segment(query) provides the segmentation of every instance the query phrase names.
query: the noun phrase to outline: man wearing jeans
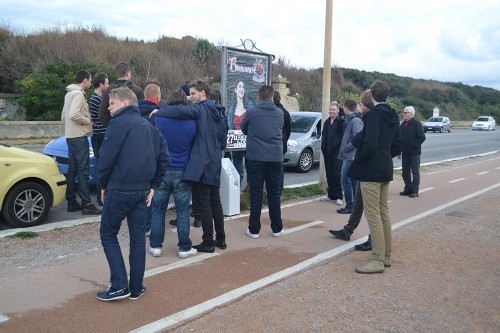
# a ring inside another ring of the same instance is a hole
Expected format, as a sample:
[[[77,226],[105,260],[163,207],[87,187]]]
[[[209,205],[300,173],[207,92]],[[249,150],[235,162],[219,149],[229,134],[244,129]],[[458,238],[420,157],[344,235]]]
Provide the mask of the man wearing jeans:
[[[155,191],[162,181],[165,171],[169,165],[168,147],[161,133],[147,120],[141,117],[137,104],[137,99],[133,91],[125,87],[119,87],[110,91],[109,108],[111,119],[108,125],[104,142],[101,148],[101,156],[99,166],[99,183],[101,187],[101,195],[104,204],[100,228],[100,238],[110,269],[110,285],[108,289],[97,293],[97,298],[102,301],[111,301],[128,297],[132,299],[138,299],[146,290],[143,283],[146,251],[145,238],[145,223],[147,216],[147,209],[150,205]],[[130,282],[127,278],[127,272],[117,236],[122,222],[126,217],[130,239],[129,261],[130,267]]]
[[[191,183],[182,179],[186,165],[187,165],[196,133],[197,127],[196,121],[190,119],[184,120],[157,116],[155,119],[155,125],[162,133],[167,143],[171,159],[171,163],[166,172],[162,183],[156,192],[153,198],[150,240],[150,253],[155,257],[160,256],[165,236],[165,216],[170,194],[173,194],[177,217],[176,221],[178,240],[178,257],[184,258],[197,253],[196,249],[192,248],[192,244],[190,237],[189,205],[191,198]],[[169,105],[184,105],[188,102],[186,96],[181,88],[172,92],[167,101]]]
[[[65,96],[63,109],[61,118],[65,126],[65,134],[68,147],[68,157],[69,161],[68,165],[66,198],[68,202],[67,212],[72,212],[82,210],[82,214],[87,215],[97,215],[102,212],[91,203],[88,181],[89,175],[89,145],[88,138],[92,133],[92,123],[88,105],[86,99],[85,90],[89,88],[91,83],[91,76],[89,72],[85,70],[81,70],[76,75],[76,83],[68,85],[66,88],[67,92]],[[77,201],[76,196],[77,190],[81,200],[81,204]],[[78,183],[75,182],[78,176]]]
[[[284,118],[283,111],[275,106],[273,101],[274,93],[274,88],[265,84],[258,90],[258,102],[255,107],[249,110],[241,124],[242,132],[247,135],[246,154],[246,161],[247,177],[250,189],[250,209],[249,224],[246,235],[254,239],[258,238],[261,227],[260,217],[261,215],[264,181],[266,184],[267,196],[269,208],[269,215],[271,222],[272,235],[277,238],[283,234],[283,226],[281,216],[280,198],[283,169],[283,149],[282,132],[284,124]]]

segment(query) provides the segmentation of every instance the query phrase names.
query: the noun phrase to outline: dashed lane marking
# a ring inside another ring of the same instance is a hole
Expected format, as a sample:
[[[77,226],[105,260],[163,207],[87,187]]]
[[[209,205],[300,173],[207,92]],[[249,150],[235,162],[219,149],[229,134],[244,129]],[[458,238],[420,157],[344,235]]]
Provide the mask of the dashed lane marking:
[[[430,187],[426,188],[419,190],[419,193],[421,193],[433,190],[436,188],[433,187]]]
[[[208,312],[219,306],[226,304],[252,292],[303,270],[335,256],[348,250],[352,250],[353,246],[364,242],[368,239],[366,236],[323,253],[311,258],[291,267],[231,291],[222,295],[166,317],[131,331],[133,333],[141,333],[158,332],[179,324],[184,321]],[[397,223],[392,226],[393,230],[459,203],[465,201],[494,189],[500,187],[500,183],[496,184],[442,205],[426,211]]]
[[[456,183],[467,179],[465,178],[460,178],[453,180],[447,182],[452,183]]]
[[[485,171],[481,172],[475,174],[479,176],[486,174],[490,173],[488,172],[490,171]]]
[[[203,260],[209,258],[219,255],[220,254],[215,252],[211,254],[207,253],[201,254],[197,254],[190,258],[180,260],[177,262],[164,266],[159,267],[146,271],[144,277],[150,277],[167,271],[188,266],[194,264]]]

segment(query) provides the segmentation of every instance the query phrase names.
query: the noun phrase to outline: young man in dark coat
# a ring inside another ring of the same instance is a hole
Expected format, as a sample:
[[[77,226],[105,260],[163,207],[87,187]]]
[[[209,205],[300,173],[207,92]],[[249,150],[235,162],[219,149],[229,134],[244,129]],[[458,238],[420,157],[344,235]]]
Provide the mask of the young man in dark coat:
[[[145,267],[145,226],[147,215],[147,209],[150,205],[155,191],[161,183],[165,172],[170,163],[167,145],[160,131],[146,119],[142,118],[136,105],[137,99],[133,91],[125,87],[120,87],[110,91],[109,110],[112,118],[108,125],[101,151],[101,155],[99,163],[99,184],[101,188],[101,196],[104,204],[102,214],[100,229],[100,238],[110,269],[110,286],[107,290],[97,293],[97,298],[102,301],[111,301],[128,297],[132,299],[138,299],[146,290],[143,283]],[[125,265],[117,236],[122,222],[126,217],[130,238],[129,262],[130,266],[130,279],[128,279]]]
[[[286,109],[281,102],[281,97],[279,92],[275,90],[273,99],[275,106],[283,111],[284,121],[282,132],[283,150],[283,157],[287,152],[288,140],[291,134],[291,120],[290,113]],[[282,174],[281,189],[283,189],[284,183],[284,171]]]
[[[374,105],[364,116],[364,129],[353,138],[353,143],[358,150],[353,164],[350,170],[351,176],[359,181],[365,213],[369,225],[372,244],[372,258],[367,264],[357,267],[355,272],[362,273],[382,273],[385,267],[391,267],[392,228],[388,208],[388,194],[389,184],[393,179],[393,163],[392,158],[400,154],[401,150],[401,137],[398,117],[396,113],[386,101],[389,91],[389,86],[384,81],[375,81],[370,88]]]
[[[400,129],[402,137],[402,154],[397,157],[402,159],[402,177],[405,184],[404,190],[399,195],[415,198],[418,197],[420,178],[419,169],[420,165],[421,145],[426,139],[422,124],[414,119],[415,111],[414,106],[408,106],[404,108],[403,115],[403,121],[400,126]]]

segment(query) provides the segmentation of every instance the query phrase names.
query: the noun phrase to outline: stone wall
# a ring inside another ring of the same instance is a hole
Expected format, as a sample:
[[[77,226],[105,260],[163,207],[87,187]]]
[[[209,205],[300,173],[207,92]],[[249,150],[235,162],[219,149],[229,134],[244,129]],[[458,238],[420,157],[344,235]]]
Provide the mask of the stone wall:
[[[60,121],[0,121],[0,139],[5,138],[24,138],[47,137],[56,137],[60,136],[64,134],[64,123]]]

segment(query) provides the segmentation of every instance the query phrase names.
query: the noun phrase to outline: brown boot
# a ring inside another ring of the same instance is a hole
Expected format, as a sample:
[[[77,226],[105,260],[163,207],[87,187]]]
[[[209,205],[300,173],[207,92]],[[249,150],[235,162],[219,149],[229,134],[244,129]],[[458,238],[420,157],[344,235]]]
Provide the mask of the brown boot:
[[[69,202],[68,204],[67,211],[69,212],[73,212],[82,210],[82,206],[76,201],[74,202]]]
[[[82,207],[82,215],[100,215],[102,212],[94,205],[90,203]]]
[[[375,260],[371,259],[367,264],[360,266],[355,269],[357,273],[365,274],[382,273],[384,272],[384,265],[383,261]]]

